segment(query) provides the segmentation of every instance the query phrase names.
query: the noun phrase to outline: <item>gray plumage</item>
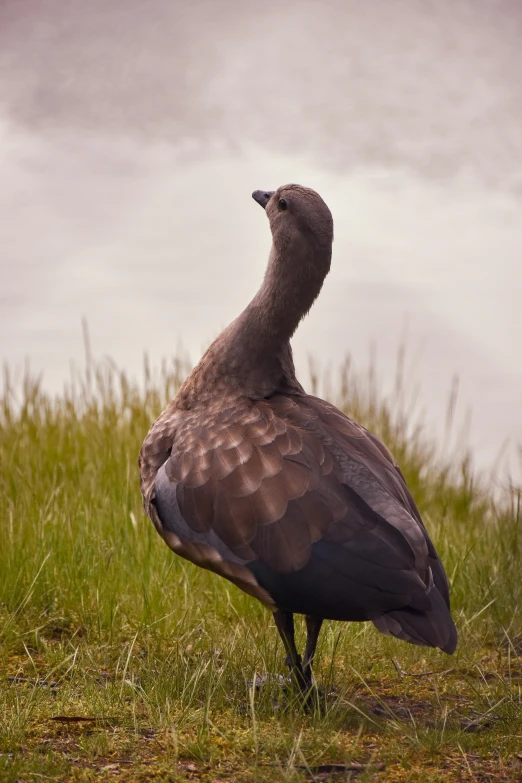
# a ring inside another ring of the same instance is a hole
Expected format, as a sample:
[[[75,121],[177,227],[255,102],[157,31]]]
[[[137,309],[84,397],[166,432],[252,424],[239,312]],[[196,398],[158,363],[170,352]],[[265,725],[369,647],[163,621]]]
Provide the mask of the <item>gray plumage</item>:
[[[168,545],[178,554],[229,579],[272,609],[288,655],[287,662],[303,690],[311,685],[311,665],[322,620],[372,621],[380,631],[417,645],[436,646],[451,654],[457,645],[457,634],[449,609],[449,592],[445,572],[396,462],[384,444],[329,403],[306,394],[295,375],[289,339],[319,293],[330,266],[334,224],[327,206],[317,193],[297,185],[285,185],[275,192],[255,191],[254,197],[267,211],[274,240],[263,284],[251,303],[212,344],[171,403],[152,426],[140,453],[140,476],[145,509]],[[307,615],[308,640],[303,662],[294,646],[293,613]]]

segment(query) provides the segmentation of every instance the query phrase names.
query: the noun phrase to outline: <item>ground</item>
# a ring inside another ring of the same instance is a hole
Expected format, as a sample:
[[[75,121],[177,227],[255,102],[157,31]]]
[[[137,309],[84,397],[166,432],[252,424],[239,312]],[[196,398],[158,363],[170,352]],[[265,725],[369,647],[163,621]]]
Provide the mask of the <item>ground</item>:
[[[522,609],[520,494],[512,488],[499,493],[477,481],[466,455],[444,464],[400,407],[346,376],[335,401],[381,435],[397,456],[449,575],[460,646],[453,657],[381,636],[370,624],[327,623],[320,637],[316,678],[320,690],[317,701],[307,710],[284,681],[284,656],[270,612],[229,583],[178,558],[168,550],[142,512],[137,479],[136,455],[149,424],[179,383],[178,375],[166,371],[140,388],[109,367],[98,367],[70,393],[52,401],[30,378],[18,386],[7,379],[0,410],[0,536],[0,782],[47,780],[72,781],[268,781],[505,781],[522,781]],[[304,645],[303,623],[299,623],[299,645]]]

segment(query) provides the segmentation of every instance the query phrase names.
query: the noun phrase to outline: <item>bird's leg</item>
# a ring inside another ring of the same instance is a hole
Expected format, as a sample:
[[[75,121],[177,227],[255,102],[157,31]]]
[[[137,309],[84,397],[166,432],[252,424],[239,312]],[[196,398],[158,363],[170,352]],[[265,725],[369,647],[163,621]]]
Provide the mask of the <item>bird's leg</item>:
[[[282,610],[277,610],[274,614],[274,619],[278,630],[283,642],[287,654],[286,663],[294,680],[302,692],[305,693],[309,687],[303,671],[301,657],[298,653],[295,644],[294,628],[293,613]]]
[[[303,673],[309,689],[312,685],[312,665],[319,635],[324,618],[308,615],[306,617],[307,638],[303,664]]]

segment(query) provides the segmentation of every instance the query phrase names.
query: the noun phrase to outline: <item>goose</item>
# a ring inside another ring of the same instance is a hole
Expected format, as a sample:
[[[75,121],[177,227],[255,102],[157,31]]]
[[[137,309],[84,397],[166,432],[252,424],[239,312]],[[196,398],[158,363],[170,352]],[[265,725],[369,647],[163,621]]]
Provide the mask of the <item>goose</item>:
[[[272,245],[263,282],[248,306],[214,341],[147,434],[139,455],[140,483],[145,510],[168,546],[178,555],[231,581],[271,610],[284,646],[293,683],[305,694],[313,687],[312,664],[323,620],[372,622],[380,632],[416,645],[436,647],[451,655],[457,646],[457,633],[450,611],[447,576],[398,465],[388,448],[373,434],[326,401],[306,393],[296,377],[290,339],[319,294],[331,263],[334,224],[330,210],[317,191],[292,183],[272,191],[256,190],[251,196],[265,209],[272,235]],[[294,634],[294,614],[305,615],[307,638],[303,657],[297,652]]]

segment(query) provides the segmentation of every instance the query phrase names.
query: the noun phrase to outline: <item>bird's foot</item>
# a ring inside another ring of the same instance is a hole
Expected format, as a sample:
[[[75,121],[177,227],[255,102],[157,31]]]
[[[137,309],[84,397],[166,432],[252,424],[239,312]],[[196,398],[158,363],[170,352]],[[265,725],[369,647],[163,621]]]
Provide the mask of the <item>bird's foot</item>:
[[[256,673],[252,680],[247,680],[247,689],[261,692],[266,688],[277,686],[284,698],[273,698],[274,709],[278,711],[286,709],[291,705],[301,705],[307,712],[326,711],[329,693],[315,684],[310,674],[307,678],[302,669],[297,673],[291,668],[289,675],[285,677],[279,674],[266,672],[260,674]]]
[[[281,687],[284,688],[288,681],[283,675],[266,672],[260,673],[262,674],[255,673],[253,680],[247,680],[247,685],[249,689],[261,689],[273,683],[275,683]]]

